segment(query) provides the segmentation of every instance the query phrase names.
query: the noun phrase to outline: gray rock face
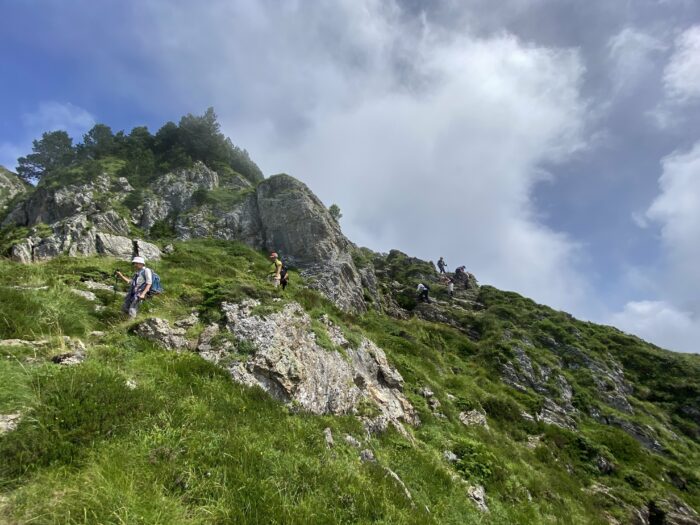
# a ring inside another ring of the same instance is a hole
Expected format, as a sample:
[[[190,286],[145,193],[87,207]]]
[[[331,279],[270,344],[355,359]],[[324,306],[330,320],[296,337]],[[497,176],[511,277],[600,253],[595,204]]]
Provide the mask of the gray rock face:
[[[262,182],[257,189],[257,206],[264,234],[264,246],[266,250],[279,252],[292,264],[300,267],[313,283],[314,287],[320,290],[340,307],[347,310],[364,311],[366,307],[363,295],[361,278],[351,256],[352,245],[342,233],[338,224],[330,215],[323,203],[301,182],[287,175],[277,175]]]
[[[16,196],[27,191],[28,187],[18,176],[1,166],[0,167],[0,218],[6,209],[8,202]]]
[[[502,373],[502,380],[507,384],[518,390],[525,392],[531,390],[539,394],[546,396],[542,407],[533,419],[565,428],[572,429],[576,427],[574,417],[578,410],[572,405],[573,393],[571,386],[563,375],[553,373],[551,368],[547,365],[541,365],[536,368],[523,346],[528,346],[528,342],[514,347],[515,358],[514,362],[509,361],[504,365]]]
[[[3,222],[4,226],[25,226],[34,227],[31,236],[12,247],[10,254],[12,259],[22,263],[38,262],[51,259],[63,254],[71,256],[92,256],[100,254],[126,259],[138,254],[150,259],[160,259],[160,251],[155,245],[141,241],[135,241],[129,238],[130,228],[128,222],[115,211],[108,208],[111,204],[121,202],[133,189],[124,178],[115,180],[106,175],[101,175],[90,183],[57,188],[41,187],[9,213]],[[47,236],[45,227],[39,228],[39,224],[47,225],[50,232]]]
[[[560,345],[552,340],[551,349],[560,356],[565,366],[570,369],[589,368],[591,376],[596,386],[596,390],[599,398],[608,405],[623,412],[632,413],[633,409],[626,396],[633,392],[632,386],[625,380],[623,367],[609,355],[603,360],[594,359],[577,347],[569,345]]]
[[[184,349],[188,347],[188,343],[185,337],[185,330],[181,328],[173,328],[167,320],[156,318],[149,318],[136,326],[133,332],[137,335],[155,342],[160,346],[167,349],[176,350]]]
[[[398,372],[389,365],[383,351],[369,340],[364,339],[358,348],[353,348],[336,327],[328,325],[329,338],[338,346],[337,350],[330,350],[320,346],[312,329],[311,319],[297,303],[286,304],[279,312],[262,316],[253,314],[253,310],[259,303],[250,299],[240,304],[223,303],[222,308],[227,320],[227,329],[240,341],[245,341],[256,349],[246,360],[226,365],[234,380],[250,386],[259,386],[275,397],[289,404],[316,414],[359,414],[363,406],[372,405],[378,415],[366,418],[369,425],[385,426],[391,423],[403,432],[402,423],[418,424],[418,419],[412,406],[401,392],[403,380]],[[216,352],[200,354],[216,362],[226,363]]]
[[[255,189],[246,178],[226,176],[223,184],[219,174],[198,161],[192,167],[176,170],[159,177],[146,193],[142,204],[131,210],[130,222],[148,232],[160,221],[167,221],[181,240],[207,237],[244,242],[256,249],[279,252],[287,263],[300,269],[312,286],[322,292],[344,310],[360,312],[366,310],[363,288],[363,282],[376,290],[376,279],[371,268],[367,268],[361,277],[350,255],[354,247],[342,233],[324,205],[304,184],[286,175],[278,175],[262,181]],[[35,227],[36,233],[11,248],[11,256],[16,261],[26,263],[51,259],[60,255],[85,256],[100,254],[126,259],[137,253],[149,259],[160,259],[160,251],[153,245],[140,240],[136,246],[130,238],[130,224],[114,210],[114,206],[122,206],[133,189],[125,179],[115,179],[105,174],[88,183],[58,187],[42,186],[9,213],[2,224]],[[223,188],[239,193],[227,193],[223,204],[208,200],[211,191]],[[44,227],[39,231],[38,225],[49,225],[51,233],[47,235]]]
[[[158,178],[153,185],[155,195],[145,200],[143,206],[133,211],[134,220],[142,229],[149,230],[157,222],[165,219],[169,216],[184,212],[196,206],[195,197],[196,192],[216,189],[219,185],[219,175],[201,162],[196,162],[192,167],[179,169]]]
[[[592,417],[601,423],[617,427],[621,429],[640,443],[644,447],[654,452],[660,453],[664,451],[663,445],[658,441],[656,433],[653,428],[647,425],[642,425],[614,416],[604,416],[593,412]]]

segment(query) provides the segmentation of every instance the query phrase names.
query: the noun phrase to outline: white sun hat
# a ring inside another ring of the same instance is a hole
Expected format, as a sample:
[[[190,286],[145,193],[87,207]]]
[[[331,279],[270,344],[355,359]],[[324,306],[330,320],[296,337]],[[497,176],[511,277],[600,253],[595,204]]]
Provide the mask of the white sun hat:
[[[145,264],[145,261],[143,257],[137,256],[132,259],[132,263],[136,263]]]

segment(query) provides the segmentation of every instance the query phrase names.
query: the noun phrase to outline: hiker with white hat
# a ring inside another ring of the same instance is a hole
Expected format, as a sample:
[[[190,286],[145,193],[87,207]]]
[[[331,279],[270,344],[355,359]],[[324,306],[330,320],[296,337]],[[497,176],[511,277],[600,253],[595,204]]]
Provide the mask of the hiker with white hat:
[[[153,284],[153,274],[152,270],[146,267],[144,257],[137,256],[132,259],[132,264],[134,268],[135,272],[132,278],[130,279],[119,271],[115,272],[117,276],[130,285],[128,292],[123,303],[122,312],[133,318],[137,316],[140,303],[145,300]]]

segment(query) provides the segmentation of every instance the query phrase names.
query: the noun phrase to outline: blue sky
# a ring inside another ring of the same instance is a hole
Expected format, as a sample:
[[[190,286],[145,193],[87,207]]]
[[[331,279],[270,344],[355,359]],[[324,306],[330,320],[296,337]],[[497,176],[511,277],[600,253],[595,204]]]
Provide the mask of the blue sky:
[[[48,129],[66,129],[77,139],[95,122],[105,122],[117,130],[146,124],[154,131],[165,122],[214,105],[226,133],[249,152],[267,174],[285,171],[305,181],[326,202],[341,205],[345,233],[356,242],[384,252],[395,247],[433,261],[443,254],[452,267],[464,263],[483,282],[519,292],[586,319],[612,324],[674,350],[700,352],[700,99],[700,3],[693,0],[530,0],[421,2],[405,0],[212,0],[205,2],[166,0],[0,0],[0,75],[0,163],[12,168],[17,156],[28,153],[32,140]]]

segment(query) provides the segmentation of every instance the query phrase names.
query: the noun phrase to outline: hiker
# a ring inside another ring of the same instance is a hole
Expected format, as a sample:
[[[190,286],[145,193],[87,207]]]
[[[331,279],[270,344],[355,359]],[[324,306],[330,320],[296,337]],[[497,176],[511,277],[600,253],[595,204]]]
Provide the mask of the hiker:
[[[448,287],[448,294],[450,298],[453,298],[454,296],[454,281],[453,279],[449,279],[447,289]]]
[[[455,275],[458,275],[466,273],[465,272],[466,268],[465,266],[461,266],[455,269]]]
[[[150,269],[146,267],[144,257],[137,256],[132,259],[132,264],[134,268],[135,272],[132,278],[130,279],[119,271],[116,271],[116,276],[120,278],[130,286],[122,307],[122,312],[129,315],[130,318],[136,318],[141,302],[146,299],[147,295],[153,284],[153,273]]]
[[[437,265],[439,269],[439,273],[442,274],[446,273],[446,268],[447,266],[445,262],[443,257],[441,256],[438,261]]]
[[[274,268],[273,272],[269,274],[273,276],[273,283],[274,287],[278,287],[282,284],[283,290],[287,285],[282,283],[282,273],[284,266],[277,253],[273,251],[270,255]],[[286,278],[286,271],[285,276]]]
[[[419,283],[417,287],[418,299],[420,301],[430,303],[430,300],[428,295],[429,293],[429,287],[423,284],[424,283]]]
[[[283,291],[285,290],[289,282],[288,270],[286,266],[286,265],[283,264],[281,269],[280,272],[280,283]]]

